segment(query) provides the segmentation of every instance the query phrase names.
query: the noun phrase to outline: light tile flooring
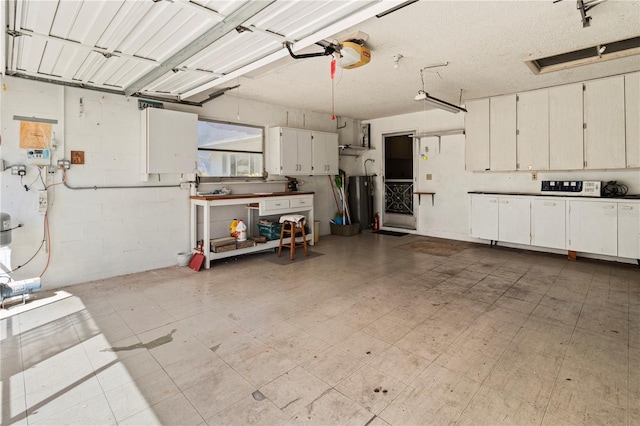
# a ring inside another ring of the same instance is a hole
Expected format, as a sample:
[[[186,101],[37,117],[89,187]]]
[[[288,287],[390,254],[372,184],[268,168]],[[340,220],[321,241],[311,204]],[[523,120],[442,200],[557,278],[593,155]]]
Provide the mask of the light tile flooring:
[[[640,425],[640,270],[635,266],[581,259],[573,263],[560,256],[475,245],[450,256],[434,256],[397,247],[424,238],[416,236],[395,237],[365,233],[355,237],[324,236],[313,250],[323,255],[279,265],[272,262],[273,252],[214,264],[212,269],[197,273],[188,268],[174,267],[68,287],[58,292],[59,300],[23,311],[16,307],[1,321],[2,363],[2,424],[160,424],[201,425],[281,424],[398,425],[456,424],[580,425],[593,424]]]

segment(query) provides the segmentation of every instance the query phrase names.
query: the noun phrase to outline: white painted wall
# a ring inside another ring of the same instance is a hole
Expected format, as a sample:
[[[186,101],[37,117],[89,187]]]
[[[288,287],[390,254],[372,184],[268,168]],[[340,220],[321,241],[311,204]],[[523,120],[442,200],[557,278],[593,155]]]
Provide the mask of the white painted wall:
[[[636,170],[598,171],[539,172],[536,181],[532,181],[531,174],[526,172],[484,172],[474,173],[465,171],[464,156],[465,135],[442,136],[439,150],[437,137],[422,138],[417,145],[418,153],[424,153],[428,146],[427,161],[416,156],[417,177],[416,185],[417,191],[435,192],[435,205],[431,206],[431,197],[423,195],[418,210],[418,234],[461,240],[474,241],[468,234],[469,223],[468,214],[469,204],[468,191],[493,191],[539,193],[541,180],[598,180],[605,181],[616,180],[629,186],[629,194],[640,194],[640,173]],[[413,132],[422,133],[460,129],[464,128],[464,113],[454,114],[438,110],[424,112],[371,120],[371,137],[373,150],[366,151],[359,157],[341,157],[341,165],[349,175],[364,175],[364,161],[370,157],[376,162],[367,164],[367,173],[379,175],[375,180],[375,211],[381,213],[383,209],[382,198],[382,170],[383,166],[382,135],[400,132]],[[432,180],[426,180],[426,173],[432,174]]]
[[[176,264],[176,253],[189,249],[189,191],[177,188],[109,189],[75,191],[58,184],[49,190],[50,265],[42,280],[44,288],[52,288]],[[140,120],[136,99],[8,77],[1,80],[7,86],[1,97],[0,123],[2,138],[0,157],[10,164],[26,163],[26,152],[19,148],[19,121],[13,120],[14,115],[42,117],[59,120],[52,128],[59,146],[53,155],[54,159],[69,158],[71,149],[85,151],[85,165],[73,165],[66,180],[70,186],[133,185],[177,185],[181,180],[179,175],[153,175],[147,183],[140,182]],[[0,210],[11,214],[14,225],[20,223],[25,226],[13,232],[11,267],[16,268],[36,253],[34,260],[14,273],[16,280],[40,275],[47,261],[46,249],[38,250],[44,234],[44,217],[38,213],[37,190],[25,191],[18,178],[7,170],[0,173]],[[336,132],[336,123],[327,115],[288,109],[227,95],[210,102],[202,108],[165,104],[166,109],[194,112],[204,117],[269,127],[283,125]],[[334,206],[327,177],[306,177],[300,189],[315,191],[316,219],[324,221],[321,234],[329,234],[328,220],[333,216]],[[269,184],[234,184],[235,192],[284,190],[284,183]],[[23,182],[28,185],[35,180],[32,189],[41,189],[37,168],[30,165]],[[341,143],[353,143],[355,122],[347,119],[348,126],[340,132]],[[61,181],[61,174],[58,170],[55,175],[45,176],[52,183]],[[80,116],[79,103],[81,97],[84,105],[84,115]]]

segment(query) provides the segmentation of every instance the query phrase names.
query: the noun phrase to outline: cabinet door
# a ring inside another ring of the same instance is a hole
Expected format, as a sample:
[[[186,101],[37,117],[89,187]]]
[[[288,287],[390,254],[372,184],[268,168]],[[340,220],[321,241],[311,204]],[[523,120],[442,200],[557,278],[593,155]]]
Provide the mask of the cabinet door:
[[[584,83],[584,118],[586,127],[584,131],[585,168],[592,169],[613,169],[626,167],[625,144],[625,106],[624,75],[610,78],[590,81]]]
[[[470,198],[470,234],[472,237],[498,241],[498,218],[499,210],[497,197],[492,197],[473,195]]]
[[[517,161],[516,168],[519,170],[549,170],[549,102],[548,89],[539,90],[522,93],[517,96]]]
[[[298,174],[299,165],[298,162],[298,129],[280,128],[280,144],[279,148],[280,154],[280,175],[294,175]]]
[[[625,75],[625,103],[626,125],[626,166],[629,168],[636,168],[640,167],[640,72],[631,74]]]
[[[191,173],[196,166],[197,158],[197,114],[188,113],[154,108],[147,108],[141,112],[142,143],[144,152],[143,157],[146,161],[146,167],[142,169],[143,174],[156,173]]]
[[[465,116],[465,170],[470,171],[482,171],[489,170],[490,166],[489,120],[489,99],[479,99],[481,100],[470,101],[466,103],[467,112]]]
[[[640,259],[640,203],[618,203],[618,256],[628,258]]]
[[[566,249],[566,221],[565,200],[557,200],[535,199],[532,201],[531,222],[531,244],[536,246],[560,249]]]
[[[297,136],[297,153],[298,169],[297,174],[310,175],[312,174],[312,135],[311,131],[302,130],[298,130]]]
[[[568,234],[568,250],[616,256],[617,254],[617,241],[618,237],[617,226],[617,204],[613,202],[587,201],[569,201]]]
[[[572,84],[549,88],[549,142],[550,170],[565,170],[582,169],[584,162],[583,154],[584,150],[583,119],[583,95],[582,84]]]
[[[330,175],[338,173],[338,157],[339,153],[338,142],[338,134],[319,132],[313,132],[312,137],[312,148],[313,170],[313,175]]]
[[[499,212],[498,216],[499,228],[499,232],[498,241],[507,242],[530,245],[531,241],[530,221],[531,213],[531,201],[527,198],[501,198],[499,200]]]
[[[505,95],[490,98],[490,168],[494,171],[512,171],[516,170],[516,95]]]

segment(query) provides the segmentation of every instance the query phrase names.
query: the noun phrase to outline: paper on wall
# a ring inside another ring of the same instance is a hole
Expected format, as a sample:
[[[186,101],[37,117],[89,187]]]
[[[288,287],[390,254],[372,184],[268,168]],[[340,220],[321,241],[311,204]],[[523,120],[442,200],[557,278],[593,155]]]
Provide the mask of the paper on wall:
[[[20,148],[27,149],[42,149],[49,148],[51,137],[51,124],[34,122],[22,121],[20,125]]]

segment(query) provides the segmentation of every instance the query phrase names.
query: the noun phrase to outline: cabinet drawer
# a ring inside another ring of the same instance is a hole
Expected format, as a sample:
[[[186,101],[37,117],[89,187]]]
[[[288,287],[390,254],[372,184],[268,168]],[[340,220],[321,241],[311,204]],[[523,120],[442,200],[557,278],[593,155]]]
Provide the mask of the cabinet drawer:
[[[290,205],[292,208],[297,207],[308,207],[312,206],[314,200],[310,197],[295,197],[291,199],[290,200]]]
[[[271,211],[278,211],[284,209],[288,209],[290,206],[290,199],[277,199],[275,200],[266,200],[262,202],[261,210],[266,212]]]

